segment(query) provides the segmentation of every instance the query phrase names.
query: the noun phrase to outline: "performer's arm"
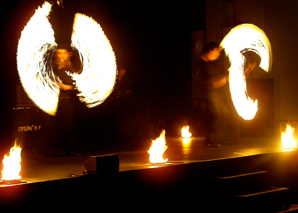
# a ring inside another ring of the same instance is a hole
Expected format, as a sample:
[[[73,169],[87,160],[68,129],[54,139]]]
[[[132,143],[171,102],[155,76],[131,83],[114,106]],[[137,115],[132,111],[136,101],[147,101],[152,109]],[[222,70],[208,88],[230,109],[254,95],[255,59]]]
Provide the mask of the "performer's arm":
[[[60,89],[65,90],[73,90],[74,88],[74,86],[73,85],[69,85],[63,84],[59,82],[56,82],[56,83],[59,87]]]

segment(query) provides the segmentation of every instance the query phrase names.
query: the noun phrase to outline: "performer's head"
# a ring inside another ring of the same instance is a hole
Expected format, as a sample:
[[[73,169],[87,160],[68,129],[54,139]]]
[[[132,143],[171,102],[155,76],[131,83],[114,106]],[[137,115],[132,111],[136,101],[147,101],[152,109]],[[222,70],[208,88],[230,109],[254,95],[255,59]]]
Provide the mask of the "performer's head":
[[[71,47],[69,45],[62,43],[63,44],[59,44],[56,51],[55,50],[55,54],[54,56],[58,61],[63,60],[69,60],[72,55],[73,55],[73,51]]]
[[[219,44],[215,42],[210,42],[206,47],[204,52],[204,56],[210,61],[213,61],[218,59],[220,55],[221,49],[219,46]]]

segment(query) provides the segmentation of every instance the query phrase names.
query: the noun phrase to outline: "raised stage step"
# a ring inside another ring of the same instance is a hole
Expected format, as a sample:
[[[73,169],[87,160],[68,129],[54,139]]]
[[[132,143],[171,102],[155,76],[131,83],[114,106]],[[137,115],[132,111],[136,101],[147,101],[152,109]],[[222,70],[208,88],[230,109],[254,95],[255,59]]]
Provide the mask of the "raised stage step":
[[[288,193],[288,187],[270,186],[271,181],[267,181],[270,175],[267,171],[257,171],[248,173],[226,176],[216,177],[212,178],[214,184],[212,187],[212,191],[209,195],[209,199],[212,200],[207,208],[211,208],[219,212],[223,211],[224,212],[277,212],[283,210],[287,210],[289,204],[287,199]],[[217,205],[212,206],[212,203],[216,203]]]
[[[298,212],[298,205],[296,204],[290,204],[289,206],[288,204],[287,210],[285,210],[277,212],[278,213],[283,213],[292,212],[290,213]]]

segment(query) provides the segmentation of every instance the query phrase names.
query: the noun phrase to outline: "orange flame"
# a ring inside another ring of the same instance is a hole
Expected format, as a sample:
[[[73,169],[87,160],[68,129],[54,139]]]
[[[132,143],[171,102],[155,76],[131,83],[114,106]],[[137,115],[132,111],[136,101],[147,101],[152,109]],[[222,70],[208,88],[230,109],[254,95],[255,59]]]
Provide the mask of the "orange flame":
[[[297,147],[297,143],[293,136],[293,133],[295,129],[288,124],[286,127],[286,131],[281,133],[282,147],[284,149],[290,149],[295,148]]]
[[[192,137],[192,135],[189,131],[189,126],[184,126],[181,130],[181,137],[187,138]]]
[[[15,142],[15,145],[10,149],[10,153],[9,156],[5,154],[3,161],[2,180],[17,180],[21,179],[20,175],[19,174],[21,170],[21,150],[20,146],[17,146]]]
[[[165,130],[163,130],[158,139],[152,141],[152,144],[148,152],[150,154],[149,161],[152,163],[163,163],[168,161],[168,159],[163,159],[163,156],[162,156],[168,147],[166,146],[165,137]]]

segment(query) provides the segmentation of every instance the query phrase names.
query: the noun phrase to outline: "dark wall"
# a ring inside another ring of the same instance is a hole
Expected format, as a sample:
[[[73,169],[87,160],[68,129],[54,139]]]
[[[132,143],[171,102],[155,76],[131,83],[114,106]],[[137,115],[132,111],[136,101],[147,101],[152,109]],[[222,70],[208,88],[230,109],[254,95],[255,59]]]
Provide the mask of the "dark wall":
[[[264,14],[265,30],[271,42],[273,51],[273,61],[272,72],[275,73],[276,87],[276,100],[278,112],[278,119],[285,121],[298,121],[298,113],[297,109],[298,105],[298,101],[296,93],[297,89],[298,74],[297,63],[297,51],[298,45],[297,41],[298,33],[298,19],[297,14],[298,6],[298,2],[294,0],[282,1],[274,1],[264,0]]]

